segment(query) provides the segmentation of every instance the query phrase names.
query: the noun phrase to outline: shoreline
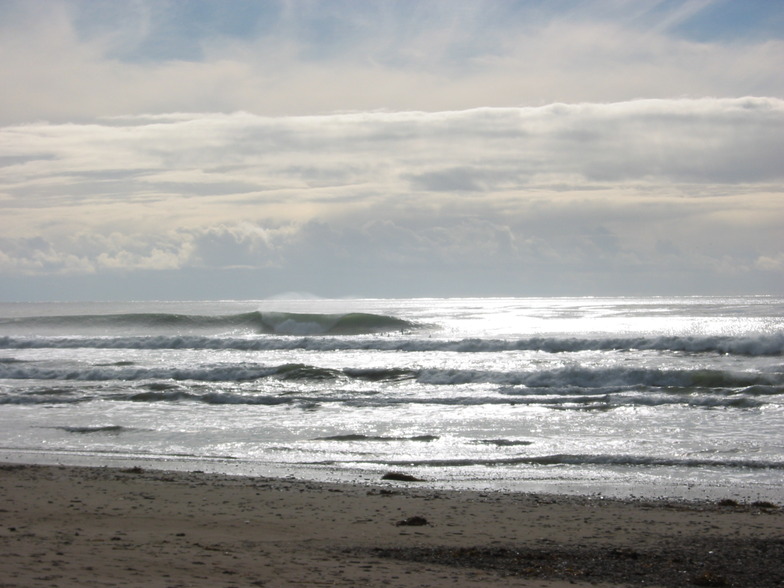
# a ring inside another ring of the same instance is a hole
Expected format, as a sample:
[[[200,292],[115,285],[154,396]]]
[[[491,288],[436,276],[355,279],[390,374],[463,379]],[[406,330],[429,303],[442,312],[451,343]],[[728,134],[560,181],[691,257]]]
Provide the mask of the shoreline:
[[[545,588],[572,586],[781,586],[784,581],[784,513],[779,505],[762,502],[618,499],[596,496],[438,489],[409,482],[346,484],[157,469],[13,464],[0,464],[0,542],[5,556],[0,564],[5,586],[383,586],[534,586]]]
[[[784,488],[781,483],[733,482],[712,483],[708,480],[696,481],[687,477],[690,472],[656,472],[656,466],[646,466],[650,473],[642,483],[637,474],[632,477],[616,476],[585,478],[528,477],[511,479],[452,479],[447,468],[429,468],[427,472],[417,468],[405,468],[422,479],[420,485],[438,491],[471,492],[475,491],[509,494],[548,494],[570,496],[593,496],[623,500],[659,500],[707,502],[731,499],[741,503],[770,502],[784,506]],[[257,478],[295,479],[315,483],[371,486],[378,483],[386,470],[376,470],[322,466],[315,464],[298,464],[251,461],[226,457],[120,454],[45,449],[0,448],[0,465],[9,464],[85,467],[133,468],[138,466],[148,470],[190,472],[199,470],[210,474]]]

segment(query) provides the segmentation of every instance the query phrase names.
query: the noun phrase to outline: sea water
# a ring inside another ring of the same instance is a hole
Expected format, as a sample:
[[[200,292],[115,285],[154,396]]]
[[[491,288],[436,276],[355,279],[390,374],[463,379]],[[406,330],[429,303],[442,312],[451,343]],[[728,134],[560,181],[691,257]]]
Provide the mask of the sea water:
[[[0,460],[25,462],[155,467],[370,483],[390,471],[406,472],[433,487],[566,492],[619,496],[728,497],[784,502],[784,299],[768,297],[570,298],[302,300],[285,299],[253,301],[0,304]]]

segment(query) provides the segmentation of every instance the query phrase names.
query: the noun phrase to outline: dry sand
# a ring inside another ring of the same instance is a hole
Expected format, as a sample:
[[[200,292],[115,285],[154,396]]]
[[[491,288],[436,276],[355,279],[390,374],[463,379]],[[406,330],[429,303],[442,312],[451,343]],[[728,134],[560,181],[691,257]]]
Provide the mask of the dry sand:
[[[529,586],[533,587],[598,586],[784,586],[784,513],[773,505],[624,501],[587,497],[438,491],[420,487],[414,482],[380,482],[377,487],[319,484],[301,481],[131,469],[0,465],[0,586],[143,586],[147,587],[342,586]]]

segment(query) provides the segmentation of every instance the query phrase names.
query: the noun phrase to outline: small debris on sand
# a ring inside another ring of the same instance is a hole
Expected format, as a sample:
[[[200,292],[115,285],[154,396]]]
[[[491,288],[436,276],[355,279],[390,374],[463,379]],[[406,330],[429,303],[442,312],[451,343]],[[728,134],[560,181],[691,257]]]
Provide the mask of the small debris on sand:
[[[412,516],[400,521],[396,523],[396,526],[422,526],[429,525],[427,519],[421,516]]]

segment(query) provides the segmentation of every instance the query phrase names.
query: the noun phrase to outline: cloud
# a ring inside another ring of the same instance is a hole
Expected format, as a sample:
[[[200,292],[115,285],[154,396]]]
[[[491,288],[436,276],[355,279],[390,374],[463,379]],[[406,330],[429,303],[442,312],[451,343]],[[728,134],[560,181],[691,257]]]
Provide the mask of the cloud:
[[[784,175],[778,156],[784,149],[784,101],[772,98],[644,100],[611,104],[558,104],[537,108],[487,108],[447,112],[381,112],[299,117],[266,117],[249,114],[192,114],[107,119],[89,124],[33,123],[0,128],[0,193],[10,214],[36,213],[14,225],[17,232],[33,229],[25,223],[51,223],[50,217],[78,216],[89,204],[97,224],[119,222],[128,212],[166,214],[167,222],[193,226],[209,221],[245,219],[252,205],[259,217],[301,222],[337,209],[372,206],[381,201],[405,202],[414,194],[427,194],[424,201],[417,195],[418,206],[441,207],[446,195],[489,205],[523,192],[527,198],[538,189],[566,191],[629,188],[654,190],[663,185],[695,185],[692,196],[728,185],[776,185]]]
[[[51,277],[100,281],[103,276],[171,276],[167,292],[206,280],[211,294],[241,284],[255,297],[263,284],[271,291],[308,290],[323,293],[520,293],[774,291],[780,290],[784,113],[782,11],[770,3],[749,2],[741,12],[732,3],[704,1],[639,3],[615,0],[531,2],[375,1],[168,2],[9,1],[0,4],[0,63],[7,81],[0,99],[0,276],[14,292],[31,291],[26,283]]]
[[[15,239],[13,258],[29,239],[44,238],[48,246],[26,247],[32,253],[4,266],[28,272],[53,270],[55,246],[63,250],[59,271],[96,271],[100,268],[171,268],[199,266],[267,267],[286,263],[288,248],[323,247],[350,252],[353,260],[375,251],[382,262],[489,258],[506,237],[505,255],[511,255],[511,243],[546,242],[548,250],[571,260],[580,247],[606,256],[608,242],[654,245],[656,231],[681,231],[680,245],[704,238],[719,226],[744,233],[780,217],[779,188],[784,173],[776,155],[784,151],[784,101],[771,98],[738,99],[644,100],[611,104],[558,104],[537,108],[488,108],[446,112],[378,112],[299,117],[264,117],[247,113],[154,115],[105,119],[87,124],[31,123],[0,128],[0,202],[6,239]],[[315,221],[332,228],[314,238]],[[773,254],[759,250],[754,258]],[[390,242],[377,240],[386,233]]]
[[[678,33],[684,25],[720,10],[721,2],[650,3],[597,1],[581,4],[566,2],[535,3],[502,1],[472,2],[233,2],[217,8],[210,2],[90,2],[54,0],[46,3],[10,1],[0,15],[0,62],[7,84],[0,100],[0,125],[42,119],[61,122],[102,116],[185,111],[204,112],[241,110],[262,115],[299,115],[351,110],[461,110],[485,106],[538,105],[553,102],[618,102],[642,97],[782,95],[784,88],[780,70],[784,39],[771,33],[728,41],[696,40]],[[762,13],[759,5],[745,12]]]
[[[780,252],[773,256],[762,256],[757,259],[755,264],[760,270],[779,273],[784,273],[784,252]]]

